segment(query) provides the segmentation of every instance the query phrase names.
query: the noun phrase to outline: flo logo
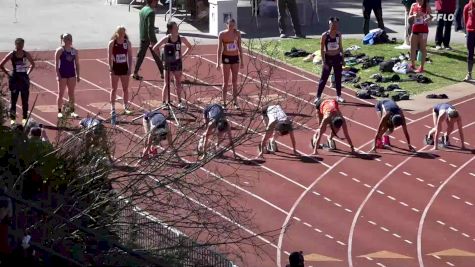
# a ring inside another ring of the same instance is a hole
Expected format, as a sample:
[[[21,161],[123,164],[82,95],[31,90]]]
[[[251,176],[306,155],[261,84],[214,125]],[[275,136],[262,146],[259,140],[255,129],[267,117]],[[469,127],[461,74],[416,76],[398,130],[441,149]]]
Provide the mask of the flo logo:
[[[438,20],[449,21],[454,21],[455,16],[453,15],[455,14],[436,14],[434,18],[434,21],[440,21]]]

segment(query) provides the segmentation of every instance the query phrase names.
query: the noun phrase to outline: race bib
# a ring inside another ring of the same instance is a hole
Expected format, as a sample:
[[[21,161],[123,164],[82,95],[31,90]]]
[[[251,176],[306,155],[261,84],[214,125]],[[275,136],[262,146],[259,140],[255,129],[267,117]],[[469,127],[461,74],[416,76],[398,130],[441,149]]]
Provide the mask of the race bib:
[[[127,62],[127,58],[126,54],[117,54],[116,57],[116,63],[125,63]]]
[[[414,24],[424,24],[424,20],[421,16],[420,18],[415,18]]]
[[[237,51],[238,47],[236,43],[230,43],[226,45],[226,50],[229,51]]]
[[[16,66],[15,64],[15,68],[16,72],[20,72],[23,73],[27,72],[27,69],[26,58],[22,58],[24,59],[20,62],[17,62]]]
[[[339,44],[336,42],[329,42],[328,45],[328,50],[338,50],[339,48]]]

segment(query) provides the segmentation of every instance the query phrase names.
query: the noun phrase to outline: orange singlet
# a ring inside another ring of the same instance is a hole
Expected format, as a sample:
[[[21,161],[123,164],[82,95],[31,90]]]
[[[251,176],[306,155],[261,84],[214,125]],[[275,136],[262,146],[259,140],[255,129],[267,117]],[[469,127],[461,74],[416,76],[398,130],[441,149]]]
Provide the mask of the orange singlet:
[[[239,56],[239,49],[238,45],[239,39],[238,35],[235,30],[232,34],[235,37],[231,38],[226,38],[229,34],[230,33],[223,34],[222,42],[224,47],[222,54],[222,55],[227,56]]]

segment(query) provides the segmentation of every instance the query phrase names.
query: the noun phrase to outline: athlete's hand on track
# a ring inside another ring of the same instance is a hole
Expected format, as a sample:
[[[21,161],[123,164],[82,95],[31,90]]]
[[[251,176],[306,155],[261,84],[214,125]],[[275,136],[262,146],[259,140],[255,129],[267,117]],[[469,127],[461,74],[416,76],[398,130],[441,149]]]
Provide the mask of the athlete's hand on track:
[[[414,153],[416,152],[415,148],[411,145],[409,144],[408,146],[410,151]]]
[[[220,69],[220,64],[216,64],[216,69]]]
[[[79,84],[80,81],[81,80],[79,76],[78,75],[76,79]]]

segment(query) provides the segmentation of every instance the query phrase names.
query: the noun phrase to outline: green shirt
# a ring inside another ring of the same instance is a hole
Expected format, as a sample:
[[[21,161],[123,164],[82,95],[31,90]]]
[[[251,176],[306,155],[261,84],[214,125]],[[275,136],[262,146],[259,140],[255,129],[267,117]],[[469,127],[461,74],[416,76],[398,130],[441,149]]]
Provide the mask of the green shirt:
[[[154,25],[155,19],[155,13],[153,9],[149,6],[144,6],[146,7],[142,8],[139,14],[140,20],[140,37],[141,41],[149,41],[153,43],[157,43],[157,38],[156,38]]]

